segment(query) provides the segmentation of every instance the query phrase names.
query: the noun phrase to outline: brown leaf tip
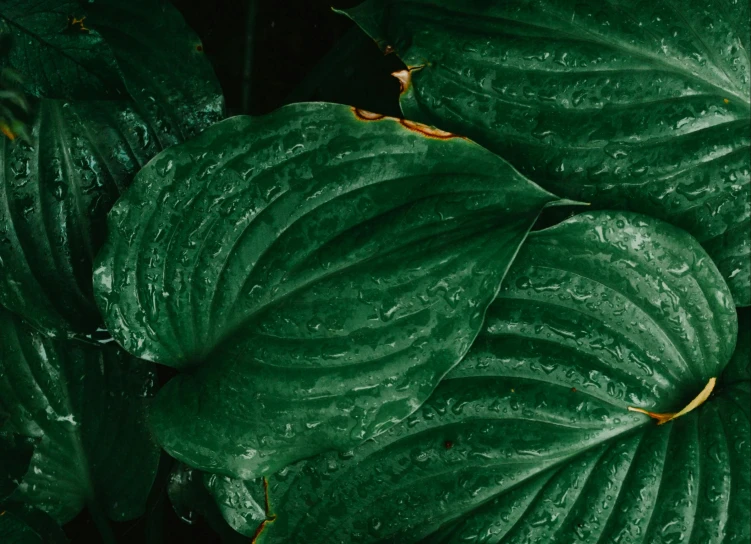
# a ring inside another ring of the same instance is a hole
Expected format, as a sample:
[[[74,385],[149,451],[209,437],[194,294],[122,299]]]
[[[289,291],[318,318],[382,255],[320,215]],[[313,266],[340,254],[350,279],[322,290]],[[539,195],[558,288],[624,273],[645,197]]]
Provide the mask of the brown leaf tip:
[[[427,137],[442,140],[446,140],[454,138],[461,138],[461,136],[427,125],[420,123],[404,119],[400,119],[400,123],[406,128]]]
[[[68,31],[83,33],[88,33],[90,29],[86,27],[84,22],[87,16],[85,16],[78,18],[74,16],[70,15],[67,18],[67,27]]]
[[[7,137],[11,141],[15,140],[16,136],[7,124],[3,123],[0,123],[0,132]]]
[[[365,110],[354,107],[353,106],[352,110],[354,114],[359,120],[366,121],[377,121],[386,118],[386,116],[382,114],[375,113]]]
[[[658,425],[662,425],[680,417],[692,411],[702,405],[710,396],[716,384],[716,378],[712,377],[708,381],[704,388],[688,405],[678,412],[660,413],[651,412],[641,408],[629,406],[628,411],[641,413],[650,417],[656,420]]]
[[[399,82],[400,86],[400,94],[406,92],[409,87],[411,78],[410,74],[410,70],[406,69],[394,72],[391,75],[396,78]]]

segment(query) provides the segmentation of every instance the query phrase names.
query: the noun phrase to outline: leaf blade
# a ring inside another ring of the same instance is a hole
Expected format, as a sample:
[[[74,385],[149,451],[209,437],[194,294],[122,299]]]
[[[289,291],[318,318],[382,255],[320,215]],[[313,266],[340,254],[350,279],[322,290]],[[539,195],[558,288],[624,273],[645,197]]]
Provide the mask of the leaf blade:
[[[161,154],[140,173],[135,185],[110,213],[110,238],[95,269],[95,285],[109,330],[125,348],[139,356],[181,368],[196,368],[170,381],[157,398],[150,417],[157,436],[169,452],[190,465],[234,475],[263,474],[284,463],[332,447],[346,448],[380,432],[409,414],[468,349],[502,277],[540,210],[556,198],[528,182],[501,160],[465,139],[434,134],[427,128],[329,103],[291,105],[260,119],[236,117],[218,124],[195,140]]]

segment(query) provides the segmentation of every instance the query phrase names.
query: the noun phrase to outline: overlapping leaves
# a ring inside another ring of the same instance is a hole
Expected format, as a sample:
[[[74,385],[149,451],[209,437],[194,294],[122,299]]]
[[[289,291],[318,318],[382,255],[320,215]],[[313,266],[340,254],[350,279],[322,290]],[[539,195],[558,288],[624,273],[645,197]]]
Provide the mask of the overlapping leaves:
[[[641,406],[660,411],[676,411],[696,395],[708,378],[722,373],[736,342],[736,318],[730,294],[718,271],[696,241],[667,224],[627,212],[582,214],[553,228],[530,234],[488,313],[484,328],[466,358],[446,377],[427,402],[407,420],[350,453],[331,452],[291,466],[268,479],[270,513],[265,520],[263,542],[473,542],[743,542],[749,538],[750,485],[749,381],[729,380],[698,410],[661,427],[642,415],[626,411],[628,406]],[[238,505],[263,504],[262,484],[217,478],[210,487],[229,521],[239,529]],[[748,330],[744,330],[731,368],[747,366]],[[258,508],[245,508],[249,521]]]
[[[24,317],[47,334],[61,336],[93,332],[102,322],[93,300],[91,281],[92,261],[103,240],[105,215],[139,169],[160,150],[192,136],[222,117],[222,95],[197,39],[173,7],[154,1],[77,3],[39,2],[30,7],[27,2],[0,1],[0,14],[16,38],[4,60],[18,72],[29,96],[35,97],[27,141],[1,141],[0,158],[0,304]],[[82,21],[71,27],[67,17]],[[107,98],[111,100],[85,101],[81,98]]]
[[[423,127],[329,103],[291,105],[262,118],[236,117],[215,125],[196,139],[162,153],[138,174],[135,184],[109,215],[110,234],[95,271],[95,285],[108,329],[126,349],[143,358],[191,370],[168,383],[158,395],[150,418],[157,437],[169,453],[193,466],[241,477],[261,476],[296,460],[332,448],[349,448],[381,432],[416,410],[442,377],[466,353],[509,264],[542,208],[557,199],[526,180],[500,159],[470,141]]]
[[[467,2],[463,0],[370,0],[347,12],[384,50],[395,51],[410,69],[398,75],[404,84],[401,105],[405,116],[465,135],[507,158],[526,176],[559,195],[589,202],[601,208],[629,209],[662,218],[689,231],[704,245],[724,275],[739,306],[751,305],[750,147],[750,72],[749,3],[701,0],[653,2],[630,0],[519,0],[496,2]]]
[[[85,506],[93,507],[115,520],[131,519],[141,514],[157,468],[159,451],[145,427],[145,403],[155,392],[155,376],[150,364],[132,358],[115,345],[97,346],[52,340],[33,330],[7,311],[0,309],[0,411],[7,413],[7,429],[18,436],[33,438],[37,441],[29,468],[24,473],[20,487],[13,497],[48,513],[59,522],[68,522]]]

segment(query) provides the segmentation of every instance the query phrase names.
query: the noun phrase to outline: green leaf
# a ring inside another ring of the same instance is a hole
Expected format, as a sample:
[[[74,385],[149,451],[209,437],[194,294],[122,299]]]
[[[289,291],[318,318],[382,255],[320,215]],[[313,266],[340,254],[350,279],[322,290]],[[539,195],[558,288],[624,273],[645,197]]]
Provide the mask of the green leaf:
[[[127,94],[113,51],[97,31],[88,27],[85,9],[79,0],[43,0],[32,2],[25,0],[0,0],[0,19],[7,27],[16,46],[11,48],[7,59],[1,59],[3,64],[13,68],[24,75],[23,88],[29,95],[48,98],[85,99],[124,98]]]
[[[696,240],[669,224],[633,213],[599,212],[582,214],[555,227],[531,234],[505,278],[499,296],[489,309],[484,328],[465,359],[443,380],[427,402],[410,418],[349,453],[329,452],[288,467],[269,478],[269,501],[276,519],[265,527],[263,543],[292,542],[466,542],[501,543],[522,542],[569,543],[747,542],[751,525],[750,424],[741,407],[750,403],[748,381],[718,391],[701,407],[661,427],[643,415],[627,411],[629,405],[677,412],[699,392],[708,377],[719,375],[732,353],[737,327],[731,296],[716,268]]]
[[[102,346],[52,340],[34,331],[8,312],[0,309],[0,409],[8,413],[10,430],[39,440],[23,482],[13,497],[43,510],[62,523],[69,521],[85,506],[101,510],[112,519],[118,521],[134,518],[141,514],[158,465],[159,449],[152,441],[145,427],[145,403],[154,395],[156,378],[151,364],[133,359],[113,344]]]
[[[210,499],[218,510],[219,514],[229,527],[246,537],[257,538],[265,529],[266,525],[275,521],[276,516],[271,512],[267,493],[268,483],[264,478],[253,480],[243,480],[215,474],[203,473],[203,483]]]
[[[630,209],[664,219],[691,232],[717,260],[739,306],[751,305],[750,163],[749,138],[750,110],[749,3],[699,0],[656,2],[581,0],[511,0],[489,3],[454,0],[370,0],[346,13],[384,48],[391,47],[411,69],[401,75],[405,87],[400,102],[406,117],[464,135],[507,158],[521,173],[559,195],[588,202],[600,208]]]
[[[97,28],[108,42],[95,47],[103,54],[111,48],[117,58],[124,81],[133,100],[78,102],[42,100],[37,104],[29,141],[14,145],[2,142],[0,161],[0,303],[25,318],[41,331],[53,336],[67,336],[94,332],[102,322],[93,300],[91,281],[92,261],[104,238],[104,217],[122,191],[128,186],[134,174],[159,151],[193,136],[223,116],[222,92],[199,42],[173,7],[160,1],[136,0],[129,2],[99,1],[85,4],[86,25]],[[54,27],[43,1],[30,11],[13,2],[0,0],[0,10],[6,15],[15,13],[30,25],[39,16]],[[30,50],[35,42],[17,40],[14,50],[25,59],[52,54]],[[25,82],[44,75],[42,70],[23,74]],[[55,13],[73,10],[77,3],[53,7]],[[66,73],[64,63],[55,66],[58,78]],[[32,89],[32,94],[53,95],[57,93]],[[43,34],[39,39],[51,43]]]
[[[0,541],[4,544],[64,544],[68,541],[63,531],[52,518],[43,512],[27,505],[14,502],[0,503]]]
[[[187,25],[179,12],[166,0],[97,0],[86,5],[87,23],[101,34],[114,53],[128,90],[138,106],[139,110],[156,132],[163,148],[194,137],[205,128],[218,121],[224,116],[224,101],[221,88],[211,65],[205,57],[200,39]]]
[[[91,280],[92,259],[104,240],[106,214],[137,171],[162,148],[155,132],[130,103],[113,101],[71,102],[40,100],[37,105],[29,143],[0,140],[0,304],[24,317],[40,330],[51,335],[64,336],[74,333],[93,332],[102,321],[94,302]]]
[[[109,238],[95,266],[95,290],[109,331],[127,350],[140,357],[191,371],[170,381],[157,397],[149,418],[159,441],[170,454],[192,466],[247,478],[267,474],[296,460],[332,448],[349,448],[380,432],[412,413],[469,348],[506,270],[541,208],[557,199],[526,180],[503,161],[472,142],[424,127],[328,103],[292,104],[262,118],[235,117],[215,125],[195,139],[163,152],[139,172],[131,189],[109,215]]]

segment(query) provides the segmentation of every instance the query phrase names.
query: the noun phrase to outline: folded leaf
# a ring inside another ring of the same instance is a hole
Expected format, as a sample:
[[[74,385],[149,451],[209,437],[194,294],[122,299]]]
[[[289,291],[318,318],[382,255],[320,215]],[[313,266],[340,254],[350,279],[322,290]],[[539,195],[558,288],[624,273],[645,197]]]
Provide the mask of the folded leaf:
[[[9,414],[8,427],[15,433],[39,439],[29,469],[13,499],[22,501],[43,510],[62,523],[69,521],[86,505],[94,506],[116,521],[134,518],[142,513],[159,462],[159,448],[152,441],[145,427],[145,402],[154,395],[156,378],[152,365],[132,358],[114,345],[92,346],[81,343],[54,341],[34,331],[5,310],[0,310],[0,409]]]
[[[468,136],[509,160],[523,174],[557,194],[608,209],[629,209],[662,218],[691,232],[717,261],[739,306],[751,305],[751,232],[750,73],[749,4],[741,1],[707,0],[652,2],[629,0],[507,0],[500,2],[468,2],[464,0],[370,0],[347,13],[386,50],[394,50],[410,69],[398,74],[403,84],[401,106],[406,117]]]
[[[682,417],[659,427],[648,417],[626,410],[630,404],[678,412],[703,388],[705,377],[720,375],[733,350],[737,325],[728,287],[698,242],[668,224],[635,213],[584,213],[555,227],[531,234],[508,274],[481,333],[466,358],[443,380],[428,401],[410,418],[349,453],[329,452],[288,467],[268,478],[270,510],[275,520],[265,525],[261,542],[408,542],[559,543],[745,542],[749,538],[751,497],[749,420],[741,407],[749,405],[749,381],[719,387],[708,401]],[[249,496],[257,497],[258,481],[243,483]]]
[[[136,182],[109,215],[109,237],[95,268],[95,288],[108,329],[127,350],[140,357],[191,371],[169,382],[156,398],[150,420],[158,439],[170,454],[192,466],[246,478],[268,473],[296,460],[332,448],[350,448],[411,414],[469,349],[507,268],[541,209],[556,198],[529,182],[499,158],[469,141],[427,127],[332,104],[315,103],[290,105],[262,118],[236,117],[216,124],[197,138],[162,153],[137,174]]]

